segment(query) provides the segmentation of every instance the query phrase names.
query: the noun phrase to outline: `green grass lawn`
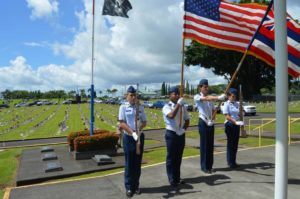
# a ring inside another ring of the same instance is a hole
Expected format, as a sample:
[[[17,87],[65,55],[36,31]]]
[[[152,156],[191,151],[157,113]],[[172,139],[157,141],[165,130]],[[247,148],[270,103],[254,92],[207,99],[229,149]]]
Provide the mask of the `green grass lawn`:
[[[43,106],[23,107],[17,108],[11,107],[7,109],[1,109],[0,114],[0,141],[22,139],[49,137],[64,135],[68,134],[69,132],[82,130],[86,127],[89,127],[89,104],[81,104],[63,105],[57,104],[59,105]],[[114,131],[116,128],[119,106],[117,105],[99,104],[95,104],[95,122],[94,124],[95,128],[99,128]],[[145,108],[145,110],[148,122],[146,129],[164,128],[164,123],[161,109],[153,109]],[[272,102],[268,103],[253,103],[257,108],[257,112],[275,112],[275,103]],[[289,112],[291,113],[300,112],[300,101],[289,102]],[[198,121],[198,112],[190,112],[191,118],[190,125],[197,125]],[[68,128],[65,132],[60,132],[58,123],[65,121]],[[300,120],[292,125],[291,132],[300,132],[296,130],[300,128]],[[224,123],[224,116],[221,114],[217,114],[215,123]],[[270,127],[266,127],[266,129],[275,129],[270,124]],[[224,133],[216,130],[216,134]]]
[[[256,103],[250,103],[251,105],[255,105],[256,107],[257,112],[263,112],[270,113],[274,113],[276,109],[276,105],[275,102],[267,102],[263,103],[260,102]],[[288,103],[288,109],[289,113],[295,113],[300,112],[300,101],[293,101]]]
[[[13,186],[15,185],[15,178],[18,165],[18,157],[20,156],[22,149],[12,149],[10,150],[1,151],[0,154],[0,198],[3,198],[4,192],[6,187]]]

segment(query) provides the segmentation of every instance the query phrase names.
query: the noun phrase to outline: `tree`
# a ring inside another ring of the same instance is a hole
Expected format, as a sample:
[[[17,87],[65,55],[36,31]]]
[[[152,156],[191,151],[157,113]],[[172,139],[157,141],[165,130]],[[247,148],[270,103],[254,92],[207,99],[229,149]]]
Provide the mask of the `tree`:
[[[184,91],[185,94],[190,94],[190,89],[188,81],[186,81],[186,83]]]
[[[110,89],[107,89],[106,92],[108,96],[110,95],[111,91]]]
[[[161,88],[161,95],[164,96],[166,95],[166,86],[165,82],[163,82]]]
[[[118,90],[115,88],[114,87],[111,91],[112,94],[115,98],[115,94],[116,94]]]
[[[70,90],[67,94],[68,98],[74,98],[76,94],[76,91],[72,90],[71,92]]]
[[[86,98],[87,98],[87,96],[85,90],[86,89],[81,89],[80,92],[81,99]]]
[[[211,69],[214,73],[214,74],[223,76],[229,82],[242,56],[242,53],[226,50],[218,49],[203,45],[194,41],[185,49],[185,64],[189,66],[200,66],[204,68]],[[254,94],[260,94],[260,88],[271,88],[275,83],[275,71],[272,67],[248,54],[238,74],[236,79],[233,83],[233,87],[237,88],[239,84],[242,84],[244,97],[246,99],[251,99]]]

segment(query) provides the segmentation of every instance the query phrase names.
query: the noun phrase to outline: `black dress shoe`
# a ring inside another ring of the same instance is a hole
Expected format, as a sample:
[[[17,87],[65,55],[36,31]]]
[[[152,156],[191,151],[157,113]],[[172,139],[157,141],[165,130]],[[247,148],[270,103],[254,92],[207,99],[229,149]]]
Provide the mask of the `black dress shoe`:
[[[126,193],[127,198],[128,197],[132,197],[133,196],[133,192],[131,190],[127,190]]]
[[[202,170],[204,174],[211,174],[212,173],[211,170],[208,170],[204,169]]]
[[[186,182],[184,180],[180,180],[179,184],[185,184]]]
[[[140,195],[141,193],[141,189],[139,188],[137,188],[135,192],[135,194]]]

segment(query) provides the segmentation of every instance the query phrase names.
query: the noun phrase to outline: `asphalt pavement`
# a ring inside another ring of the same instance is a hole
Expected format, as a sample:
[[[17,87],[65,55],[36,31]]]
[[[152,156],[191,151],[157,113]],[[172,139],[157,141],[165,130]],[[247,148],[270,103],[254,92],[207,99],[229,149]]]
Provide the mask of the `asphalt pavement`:
[[[222,152],[215,154],[214,163],[214,168],[216,172],[211,175],[206,175],[201,172],[199,166],[199,156],[192,157],[184,159],[182,163],[181,176],[186,182],[186,184],[180,185],[177,191],[171,188],[168,183],[165,168],[165,163],[142,168],[142,175],[140,181],[141,195],[134,195],[134,198],[146,199],[153,198],[170,198],[209,199],[213,198],[248,199],[263,199],[274,198],[275,149],[274,145],[269,147],[246,149],[238,152],[238,161],[241,166],[239,169],[233,170],[229,169],[226,164],[226,153]],[[63,182],[57,182],[13,188],[6,192],[7,199],[90,199],[114,199],[125,198],[124,181],[124,173],[119,173],[106,176],[79,180],[71,180]],[[288,199],[298,199],[300,194],[300,162],[299,158],[300,148],[300,143],[289,145],[288,174]]]

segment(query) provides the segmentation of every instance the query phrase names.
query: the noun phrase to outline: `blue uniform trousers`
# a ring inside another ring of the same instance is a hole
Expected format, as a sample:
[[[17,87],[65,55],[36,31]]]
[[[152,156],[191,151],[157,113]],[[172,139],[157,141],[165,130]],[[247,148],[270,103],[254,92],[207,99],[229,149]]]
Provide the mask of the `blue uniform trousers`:
[[[167,148],[166,167],[167,174],[168,178],[170,184],[178,184],[180,181],[180,170],[182,159],[182,157],[185,145],[185,134],[181,135],[182,136],[177,135],[174,131],[168,130],[166,130],[165,137],[166,144]]]
[[[198,126],[200,137],[200,160],[201,170],[205,171],[206,170],[210,170],[212,169],[213,161],[214,140],[214,125],[212,126],[208,126],[200,117],[199,119]]]
[[[225,131],[227,138],[227,162],[229,166],[233,166],[236,165],[236,156],[238,148],[239,136],[240,130],[240,126],[234,124],[230,122],[226,122],[225,127]]]
[[[125,157],[125,171],[124,175],[125,181],[125,186],[126,190],[130,190],[134,192],[138,187],[139,189],[139,181],[141,173],[141,166],[142,158],[144,147],[144,134],[142,133],[140,137],[141,147],[141,154],[139,155],[136,154],[136,143],[137,143],[133,138],[133,137],[126,134],[124,134],[123,139],[123,146]]]

